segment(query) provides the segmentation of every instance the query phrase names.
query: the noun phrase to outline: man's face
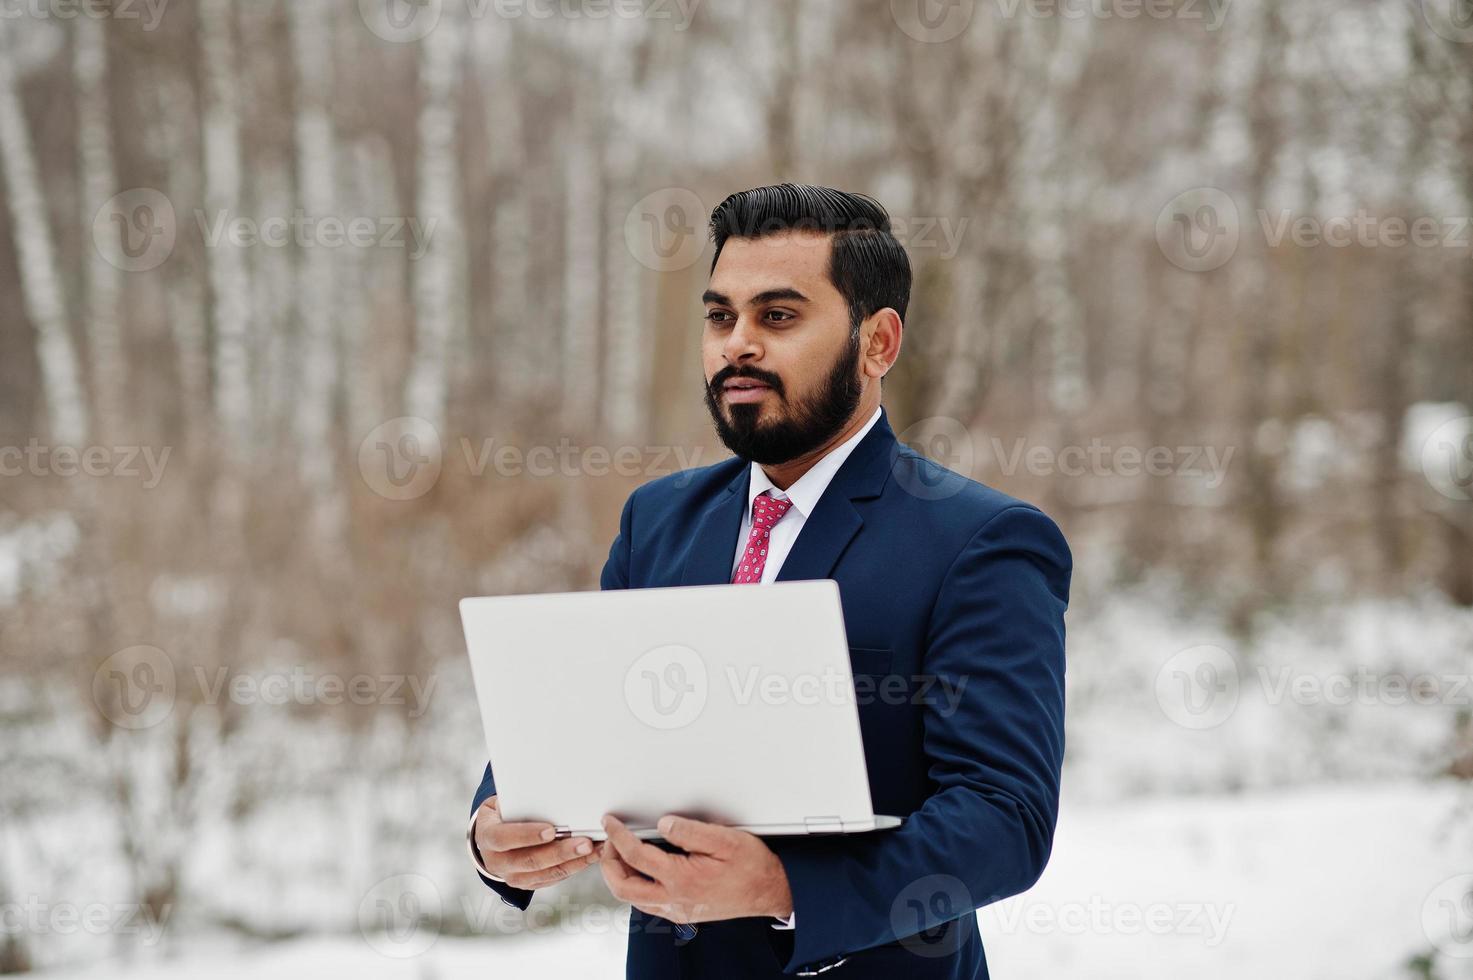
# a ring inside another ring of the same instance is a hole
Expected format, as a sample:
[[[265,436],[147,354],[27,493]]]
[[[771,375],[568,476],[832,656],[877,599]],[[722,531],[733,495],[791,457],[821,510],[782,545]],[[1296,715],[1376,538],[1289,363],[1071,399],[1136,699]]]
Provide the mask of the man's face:
[[[863,393],[859,339],[853,335],[847,302],[829,279],[830,240],[817,232],[783,232],[756,239],[728,239],[712,275],[705,298],[706,315],[702,346],[707,405],[722,442],[738,457],[767,465],[785,463],[819,449],[850,421]]]

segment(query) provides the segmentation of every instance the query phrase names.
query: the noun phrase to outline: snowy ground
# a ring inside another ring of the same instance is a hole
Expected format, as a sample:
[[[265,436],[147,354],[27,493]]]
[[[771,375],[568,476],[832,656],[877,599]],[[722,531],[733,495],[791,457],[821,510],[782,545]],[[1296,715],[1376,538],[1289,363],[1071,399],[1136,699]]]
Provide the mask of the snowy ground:
[[[980,913],[993,973],[1000,978],[1232,978],[1259,976],[1305,980],[1385,980],[1409,977],[1408,959],[1442,947],[1434,976],[1449,980],[1473,977],[1473,933],[1455,894],[1438,887],[1454,875],[1473,871],[1473,832],[1457,785],[1386,783],[1250,795],[1065,806],[1050,867],[1033,891]],[[312,939],[246,949],[188,939],[164,960],[45,972],[55,980],[240,978],[269,976],[276,980],[346,974],[362,980],[474,977],[621,978],[625,937],[615,919],[584,919],[584,927],[467,938],[433,935]]]
[[[999,978],[1236,977],[1246,974],[1298,980],[1473,980],[1473,786],[1443,777],[1467,752],[1473,612],[1432,599],[1369,601],[1296,611],[1263,623],[1255,641],[1237,641],[1208,619],[1170,612],[1169,592],[1111,596],[1071,620],[1065,796],[1052,864],[1033,891],[980,913],[991,961]],[[540,899],[532,926],[482,888],[466,864],[463,821],[484,761],[479,718],[462,659],[452,658],[434,668],[435,697],[413,727],[396,712],[375,713],[364,728],[348,728],[338,716],[252,704],[228,738],[206,711],[187,728],[196,780],[185,794],[168,792],[177,727],[165,724],[99,743],[71,693],[0,676],[0,813],[20,816],[0,821],[0,941],[16,930],[43,976],[65,978],[315,977],[350,971],[358,978],[619,977],[626,938],[619,918],[588,874]],[[126,776],[133,822],[151,868],[178,856],[181,895],[161,943],[142,942],[121,928],[136,896],[124,864],[121,813],[108,788]],[[89,931],[56,916],[103,912],[103,926]],[[303,937],[245,946],[244,934]],[[1413,958],[1430,956],[1430,969],[1411,969]]]

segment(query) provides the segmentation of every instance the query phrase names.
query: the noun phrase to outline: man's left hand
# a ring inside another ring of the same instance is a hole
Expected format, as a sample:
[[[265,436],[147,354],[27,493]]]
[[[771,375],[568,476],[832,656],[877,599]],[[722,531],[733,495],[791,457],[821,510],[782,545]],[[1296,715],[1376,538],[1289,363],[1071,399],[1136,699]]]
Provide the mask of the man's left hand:
[[[786,918],[792,913],[792,898],[785,870],[776,855],[759,837],[743,831],[673,815],[662,816],[657,826],[664,839],[687,853],[671,853],[639,839],[620,820],[606,815],[602,823],[609,839],[603,846],[601,870],[613,896],[645,912],[679,924],[763,916]]]

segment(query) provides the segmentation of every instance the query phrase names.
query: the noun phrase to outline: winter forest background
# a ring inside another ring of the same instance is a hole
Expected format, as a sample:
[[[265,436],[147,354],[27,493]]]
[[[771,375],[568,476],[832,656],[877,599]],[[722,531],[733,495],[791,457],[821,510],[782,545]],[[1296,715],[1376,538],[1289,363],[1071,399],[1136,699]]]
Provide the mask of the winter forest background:
[[[454,603],[464,595],[594,588],[625,496],[643,481],[724,456],[704,411],[698,350],[707,212],[730,191],[789,178],[868,192],[889,206],[918,273],[902,356],[883,391],[897,433],[955,470],[1040,504],[1063,525],[1075,552],[1065,806],[1050,870],[1032,892],[979,913],[998,977],[1473,977],[1473,10],[1465,0],[794,0],[0,0],[0,932],[0,972],[116,976],[622,976],[621,914],[592,873],[541,896],[529,919],[501,906],[469,869],[463,827],[485,755]]]

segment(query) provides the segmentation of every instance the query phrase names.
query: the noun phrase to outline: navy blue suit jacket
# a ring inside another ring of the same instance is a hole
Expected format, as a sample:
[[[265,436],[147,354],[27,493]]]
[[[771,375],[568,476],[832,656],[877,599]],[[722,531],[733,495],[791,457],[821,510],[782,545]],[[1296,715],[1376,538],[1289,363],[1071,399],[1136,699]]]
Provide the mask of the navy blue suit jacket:
[[[988,976],[974,909],[1029,889],[1046,867],[1055,827],[1064,744],[1064,619],[1071,573],[1071,554],[1056,524],[1036,508],[945,469],[897,440],[884,412],[834,476],[775,577],[781,581],[830,578],[839,583],[875,813],[904,817],[901,829],[848,836],[768,838],[788,876],[797,917],[794,931],[773,930],[765,917],[702,924],[693,940],[678,942],[669,923],[633,910],[627,964],[629,978],[759,978],[812,971],[844,959],[829,975],[847,980],[900,977],[975,978]],[[641,485],[627,500],[601,579],[603,590],[727,583],[746,504],[749,463],[731,458]],[[509,903],[525,909],[531,893],[487,881]],[[471,811],[496,790],[489,765]]]

